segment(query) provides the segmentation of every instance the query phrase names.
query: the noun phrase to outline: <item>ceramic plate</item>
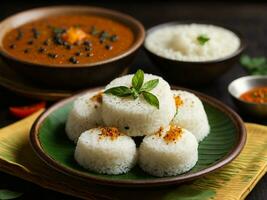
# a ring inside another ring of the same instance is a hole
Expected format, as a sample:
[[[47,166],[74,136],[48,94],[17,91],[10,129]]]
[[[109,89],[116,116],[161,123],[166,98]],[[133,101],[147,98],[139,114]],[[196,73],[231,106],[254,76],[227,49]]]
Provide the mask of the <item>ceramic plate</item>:
[[[71,97],[56,104],[50,108],[37,119],[32,128],[30,135],[30,141],[34,150],[40,158],[53,168],[66,174],[79,178],[101,184],[119,186],[139,187],[169,185],[191,180],[212,172],[229,163],[241,152],[246,140],[246,133],[243,122],[238,115],[225,105],[210,97],[193,91],[202,101],[206,110],[211,128],[210,134],[199,144],[199,160],[193,169],[183,174],[175,176],[160,178],[152,176],[144,172],[137,166],[127,173],[122,175],[108,175],[98,174],[84,169],[77,164],[74,159],[74,155],[75,145],[67,137],[65,133],[65,123],[69,112],[72,107],[73,100],[78,96]],[[87,91],[90,92],[101,89],[96,88]],[[176,87],[175,89],[180,89]]]

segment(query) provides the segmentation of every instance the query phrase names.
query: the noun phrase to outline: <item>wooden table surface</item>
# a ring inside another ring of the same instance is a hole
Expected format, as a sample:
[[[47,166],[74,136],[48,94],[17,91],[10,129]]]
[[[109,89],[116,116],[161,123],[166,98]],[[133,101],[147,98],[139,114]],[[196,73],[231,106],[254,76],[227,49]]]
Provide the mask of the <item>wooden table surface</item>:
[[[117,10],[130,14],[142,22],[146,28],[160,23],[177,20],[191,20],[201,22],[221,24],[236,29],[242,33],[247,40],[248,46],[246,53],[256,56],[267,55],[267,4],[237,3],[195,3],[181,3],[166,0],[168,1],[151,1],[147,2],[137,1],[132,1],[132,3],[125,3],[117,1],[90,1],[91,5],[100,6]],[[22,199],[76,199],[74,198],[41,188],[33,184],[0,172],[0,188],[8,188],[24,192]],[[236,110],[227,92],[227,85],[234,79],[246,74],[240,66],[238,64],[213,83],[207,86],[194,89],[215,97]],[[20,97],[5,89],[0,87],[0,128],[15,121],[8,113],[8,106],[18,104],[29,104],[32,100]],[[19,1],[10,1],[1,2],[0,11],[0,20],[12,14],[29,8],[49,5],[53,5],[54,1],[38,1],[33,2]],[[131,69],[132,72],[141,67],[147,72],[161,74],[152,64],[148,59],[142,49],[134,62]],[[267,175],[265,175],[248,196],[247,200],[260,200],[267,199]],[[258,123],[267,125],[267,121],[253,119],[247,116],[241,115],[245,121]],[[67,1],[58,0],[56,4],[65,4]],[[80,4],[88,4],[89,1],[76,1]]]

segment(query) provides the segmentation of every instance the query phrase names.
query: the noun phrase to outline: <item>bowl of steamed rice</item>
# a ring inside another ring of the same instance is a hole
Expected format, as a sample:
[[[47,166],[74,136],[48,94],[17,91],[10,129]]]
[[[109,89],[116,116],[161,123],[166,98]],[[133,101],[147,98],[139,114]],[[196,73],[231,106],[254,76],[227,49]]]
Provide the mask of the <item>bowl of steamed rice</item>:
[[[152,61],[161,71],[166,78],[173,83],[178,83],[184,85],[193,85],[206,84],[211,82],[217,78],[237,63],[239,57],[245,47],[244,39],[240,33],[234,30],[224,28],[219,26],[207,24],[200,24],[175,22],[171,22],[152,27],[147,31],[147,35],[145,41],[144,46],[149,57]]]
[[[115,185],[157,185],[175,183],[190,180],[224,165],[236,157],[243,147],[245,140],[245,134],[241,119],[233,113],[212,99],[209,106],[217,105],[219,109],[225,110],[223,114],[215,114],[222,111],[211,110],[212,117],[208,117],[207,108],[200,98],[192,92],[181,89],[174,89],[161,77],[150,74],[146,74],[140,69],[134,74],[126,75],[113,80],[103,88],[87,92],[61,102],[51,108],[36,121],[31,131],[31,143],[37,154],[51,166],[63,172],[89,178],[100,183]],[[221,137],[217,137],[214,133],[217,125]],[[67,112],[59,108],[61,104],[68,107]],[[218,149],[208,145],[213,144],[221,144]],[[212,151],[200,152],[212,148]],[[206,157],[212,153],[211,159]],[[56,118],[48,120],[49,116]],[[221,121],[214,124],[214,120]],[[222,143],[227,142],[227,147]],[[230,116],[230,120],[224,116]],[[226,151],[222,155],[222,149]],[[71,104],[65,103],[71,101]],[[227,140],[223,140],[225,136]]]

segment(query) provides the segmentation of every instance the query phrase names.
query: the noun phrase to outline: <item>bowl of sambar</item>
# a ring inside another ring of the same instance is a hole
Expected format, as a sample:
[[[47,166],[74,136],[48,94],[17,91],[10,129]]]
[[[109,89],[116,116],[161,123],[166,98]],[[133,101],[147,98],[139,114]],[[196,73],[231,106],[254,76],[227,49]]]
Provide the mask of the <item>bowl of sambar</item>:
[[[22,75],[27,77],[38,84],[63,89],[77,89],[97,85],[101,85],[106,83],[125,72],[143,42],[145,34],[144,28],[140,22],[129,16],[115,11],[97,7],[75,6],[57,6],[53,7],[49,7],[33,9],[19,13],[7,18],[0,23],[0,54],[4,61],[13,69]]]

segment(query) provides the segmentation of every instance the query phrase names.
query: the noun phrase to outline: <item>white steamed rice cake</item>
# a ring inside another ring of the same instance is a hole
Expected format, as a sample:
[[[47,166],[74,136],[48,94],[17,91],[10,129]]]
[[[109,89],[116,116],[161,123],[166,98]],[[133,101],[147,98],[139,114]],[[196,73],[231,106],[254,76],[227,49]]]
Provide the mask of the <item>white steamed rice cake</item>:
[[[192,133],[196,138],[198,142],[202,141],[209,133],[210,132],[210,128],[206,112],[205,111],[204,107],[201,101],[198,97],[191,93],[185,91],[177,90],[173,90],[173,93],[175,98],[177,109],[177,113],[171,123],[186,129]]]
[[[137,156],[136,146],[132,138],[119,132],[118,129],[110,127],[103,128],[94,128],[89,130],[82,133],[78,140],[77,145],[75,151],[75,159],[79,164],[85,168],[97,173],[106,174],[120,174],[128,172],[131,168],[135,165]]]
[[[160,129],[156,134],[150,136],[146,136],[140,146],[139,151],[139,164],[142,169],[146,172],[152,175],[160,177],[177,175],[188,171],[195,166],[198,159],[198,143],[194,135],[185,129],[172,125],[169,127],[164,129]]]
[[[154,79],[159,79],[159,83],[155,88],[150,91],[153,94],[158,98],[159,102],[159,109],[153,106],[146,102],[141,94],[137,99],[133,99],[131,96],[127,97],[119,97],[109,94],[103,94],[102,115],[104,123],[108,126],[112,126],[117,127],[120,131],[125,132],[128,136],[137,136],[150,135],[154,133],[161,127],[166,127],[170,122],[175,115],[176,109],[172,93],[169,84],[164,80],[160,77],[148,74],[144,74],[144,82]],[[116,79],[106,86],[106,90],[113,87],[120,86],[124,86],[131,87],[131,82],[133,75],[127,75]]]
[[[76,143],[78,139],[82,132],[83,132],[91,128],[97,127],[103,124],[101,113],[102,97],[102,92],[98,91],[99,92],[88,93],[84,95],[79,97],[74,101],[72,110],[70,111],[66,124],[66,131],[68,138]]]

